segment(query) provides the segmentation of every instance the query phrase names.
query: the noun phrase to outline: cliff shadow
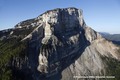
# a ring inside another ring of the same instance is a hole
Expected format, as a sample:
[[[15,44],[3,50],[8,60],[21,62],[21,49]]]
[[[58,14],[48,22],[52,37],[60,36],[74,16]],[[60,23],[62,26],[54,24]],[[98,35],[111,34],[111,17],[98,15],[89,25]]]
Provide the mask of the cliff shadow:
[[[86,48],[86,47],[90,45],[90,42],[86,39],[85,35],[85,31],[83,30],[82,29],[80,34],[79,31],[76,32],[78,33],[70,34],[66,39],[60,38],[63,36],[57,35],[56,35],[58,39],[62,42],[64,42],[62,43],[66,46],[62,47],[63,51],[64,51],[65,51],[68,56],[62,57],[64,58],[59,58],[60,64],[58,67],[59,67],[58,71],[56,73],[52,73],[55,74],[51,76],[46,78],[46,80],[61,80],[62,78],[62,71],[63,71],[72,64],[75,63],[75,62],[82,54]],[[70,54],[71,52],[72,51],[76,49],[76,47],[68,49],[68,47],[72,46],[74,44],[69,44],[71,45],[67,44],[66,40],[70,37],[75,35],[79,33],[80,35],[79,36],[79,41],[78,45],[79,49],[74,52],[75,53]],[[58,54],[61,54],[62,52],[62,51],[60,52],[61,49],[60,48],[59,46],[57,49],[58,50]],[[62,55],[57,55],[60,56]]]

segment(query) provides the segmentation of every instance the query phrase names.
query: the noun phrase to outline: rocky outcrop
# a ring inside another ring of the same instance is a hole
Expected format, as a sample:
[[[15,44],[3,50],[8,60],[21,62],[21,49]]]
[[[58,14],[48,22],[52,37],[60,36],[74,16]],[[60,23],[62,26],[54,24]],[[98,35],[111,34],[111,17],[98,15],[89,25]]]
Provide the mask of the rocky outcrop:
[[[15,28],[23,28],[27,27],[28,28],[37,26],[36,21],[35,19],[28,19],[30,20],[23,21],[19,23],[16,25],[15,24]]]
[[[106,68],[105,70],[106,65],[103,61],[101,57],[101,56],[105,56],[114,58],[118,60],[119,60],[119,53],[118,55],[117,51],[119,48],[110,42],[105,39],[98,33],[86,25],[84,21],[82,13],[83,13],[83,11],[79,9],[75,8],[63,8],[61,9],[57,8],[59,9],[50,10],[42,14],[36,18],[29,21],[29,20],[17,24],[16,28],[28,27],[32,25],[32,27],[36,27],[31,33],[22,39],[22,41],[28,40],[29,46],[29,51],[27,57],[29,69],[34,80],[42,80],[40,79],[46,80],[44,79],[51,80],[71,80],[78,79],[73,76],[85,76],[92,75],[90,76],[105,75],[106,73]],[[21,25],[25,24],[24,25],[24,26]]]

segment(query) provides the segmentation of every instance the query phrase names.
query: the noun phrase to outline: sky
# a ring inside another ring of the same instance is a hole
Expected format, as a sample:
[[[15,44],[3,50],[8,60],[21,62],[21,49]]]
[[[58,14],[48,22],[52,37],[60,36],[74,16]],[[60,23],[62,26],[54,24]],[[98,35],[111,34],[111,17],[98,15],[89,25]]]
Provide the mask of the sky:
[[[45,12],[45,11],[57,8],[60,8],[75,7],[83,10],[83,13],[84,19],[87,25],[95,30],[99,32],[107,32],[113,34],[119,34],[120,32],[120,0],[0,0],[0,30],[6,29],[8,28],[12,28],[18,23],[25,20],[29,19],[34,18]]]

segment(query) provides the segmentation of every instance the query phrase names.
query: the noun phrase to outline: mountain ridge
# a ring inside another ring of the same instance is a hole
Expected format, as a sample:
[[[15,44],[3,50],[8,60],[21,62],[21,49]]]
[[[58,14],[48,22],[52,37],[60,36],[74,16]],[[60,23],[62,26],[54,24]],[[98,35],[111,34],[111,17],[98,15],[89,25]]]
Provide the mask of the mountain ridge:
[[[13,35],[16,35],[15,31],[19,33],[15,38],[19,38],[17,37],[19,34],[20,39],[18,41],[22,42],[26,41],[27,45],[27,51],[28,52],[24,53],[23,57],[19,56],[14,56],[10,62],[14,64],[9,64],[13,69],[11,70],[15,72],[22,73],[22,74],[14,74],[14,79],[29,80],[31,79],[26,77],[28,76],[26,75],[32,76],[31,80],[40,80],[38,79],[45,80],[76,80],[78,79],[73,77],[76,76],[99,76],[97,75],[103,76],[107,74],[107,67],[109,67],[107,63],[107,58],[109,59],[110,58],[114,59],[119,62],[120,56],[119,52],[120,48],[104,38],[97,32],[95,31],[91,28],[87,26],[83,18],[83,11],[79,9],[75,8],[64,8],[60,9],[61,8],[58,9],[50,10],[42,14],[36,18],[21,22],[16,25],[14,31],[10,32],[11,34],[6,36],[13,37]],[[106,61],[103,61],[103,57],[104,59]],[[22,76],[21,78],[18,76]],[[24,31],[21,33],[19,32]]]

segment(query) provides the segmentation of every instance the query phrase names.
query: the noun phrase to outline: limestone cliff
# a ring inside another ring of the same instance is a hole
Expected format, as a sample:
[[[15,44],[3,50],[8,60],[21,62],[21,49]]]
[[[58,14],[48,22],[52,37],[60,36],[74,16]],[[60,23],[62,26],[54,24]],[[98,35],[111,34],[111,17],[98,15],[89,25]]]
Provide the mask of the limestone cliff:
[[[87,26],[84,21],[83,17],[82,10],[81,10],[74,8],[65,8],[61,9],[57,9],[48,11],[37,17],[36,20],[38,21],[37,24],[42,26],[38,26],[37,29],[42,27],[43,31],[41,32],[40,33],[38,29],[37,35],[39,36],[35,37],[40,39],[37,40],[39,40],[38,49],[40,50],[39,53],[37,70],[46,76],[46,79],[56,79],[55,75],[59,76],[58,79],[61,75],[61,79],[64,80],[71,80],[76,79],[72,77],[75,76],[80,76],[85,75],[83,76],[91,75],[95,76],[96,75],[105,75],[106,73],[105,69],[105,65],[102,60],[101,57],[102,56],[112,57],[118,59],[119,59],[117,52],[114,52],[119,48],[115,46],[115,45],[101,37],[101,35]],[[37,32],[36,31],[33,31],[30,35],[33,37],[35,36],[31,35]],[[27,37],[28,39],[30,38],[30,40],[35,40],[35,38],[34,38]]]
[[[90,75],[91,76],[106,75],[106,66],[107,66],[102,59],[102,57],[108,57],[113,58],[119,61],[120,57],[120,55],[118,51],[119,47],[113,44],[105,39],[98,33],[86,25],[84,20],[83,17],[83,11],[79,9],[71,7],[72,8],[66,8],[50,10],[42,14],[36,18],[30,20],[24,21],[16,25],[16,30],[17,28],[30,27],[35,27],[35,28],[31,33],[24,37],[21,41],[28,41],[29,49],[27,57],[27,67],[31,72],[32,78],[35,80],[42,80],[40,79],[47,80],[76,80],[78,79],[73,76],[86,76]]]

